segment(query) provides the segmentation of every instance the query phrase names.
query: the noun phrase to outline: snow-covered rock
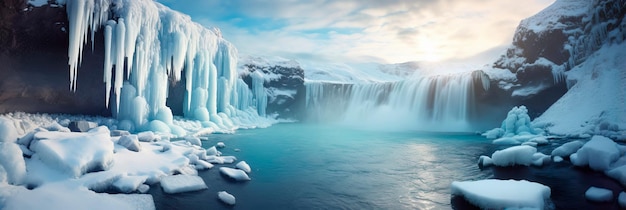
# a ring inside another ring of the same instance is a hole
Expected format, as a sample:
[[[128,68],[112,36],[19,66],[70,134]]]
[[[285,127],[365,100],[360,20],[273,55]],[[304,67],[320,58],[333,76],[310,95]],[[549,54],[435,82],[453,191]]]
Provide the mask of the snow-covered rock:
[[[250,178],[245,171],[239,169],[235,169],[226,167],[220,167],[220,172],[228,177],[233,179],[237,181],[247,181],[251,180]]]
[[[487,179],[489,180],[469,181],[460,182],[456,181],[451,184],[451,190],[453,195],[458,195],[462,196],[471,203],[483,209],[504,209],[508,208],[521,209],[525,208],[540,209],[544,209],[546,202],[550,197],[551,191],[549,187],[541,184],[524,180],[519,181],[513,180],[501,180]]]
[[[199,138],[195,136],[187,136],[186,135],[185,140],[193,145],[200,146],[202,146],[202,142],[201,142],[200,138]]]
[[[154,132],[150,131],[145,131],[143,132],[137,133],[138,140],[142,142],[151,142],[155,141],[159,139],[158,135],[154,134]]]
[[[32,151],[36,153],[35,156],[48,165],[72,176],[77,177],[88,172],[100,170],[108,170],[113,164],[113,154],[114,146],[108,131],[105,126],[106,131],[101,132],[74,133],[70,135],[63,132],[40,132],[35,135],[35,138],[40,139],[33,145],[31,144]]]
[[[217,142],[215,146],[218,148],[223,148],[227,146],[223,143],[225,142],[218,142],[218,144]]]
[[[488,167],[494,165],[493,161],[489,156],[481,155],[479,158],[478,163],[479,167]]]
[[[602,136],[593,136],[591,140],[583,145],[578,151],[570,156],[570,160],[574,165],[579,166],[588,166],[592,169],[598,171],[604,171],[609,169],[610,165],[620,157],[620,151],[617,144],[610,139]]]
[[[602,188],[595,187],[591,186],[585,193],[585,198],[591,201],[600,202],[607,202],[612,200],[613,198],[613,193],[611,190]]]
[[[123,175],[113,183],[113,186],[119,191],[123,193],[130,193],[135,191],[146,181],[148,177],[146,176],[133,176]]]
[[[141,151],[141,144],[139,143],[138,136],[136,135],[126,135],[121,137],[120,137],[116,144],[118,144],[125,147],[126,148],[131,151],[137,152]]]
[[[194,191],[206,189],[208,188],[204,181],[203,181],[201,177],[197,176],[187,175],[175,175],[173,176],[166,176],[161,179],[161,186],[164,192],[172,194],[177,193]]]
[[[225,203],[231,205],[235,205],[236,203],[236,198],[232,195],[225,191],[219,191],[217,195],[218,195],[219,200],[220,200]]]
[[[78,120],[80,121],[73,121],[69,123],[68,128],[70,131],[75,132],[86,132],[93,128],[97,127],[99,125],[96,123],[83,120]]]

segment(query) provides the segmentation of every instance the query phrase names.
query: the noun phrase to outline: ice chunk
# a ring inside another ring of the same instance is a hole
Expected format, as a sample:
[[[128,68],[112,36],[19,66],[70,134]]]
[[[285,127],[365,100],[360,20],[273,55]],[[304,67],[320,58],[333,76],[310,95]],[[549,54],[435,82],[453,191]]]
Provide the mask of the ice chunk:
[[[186,135],[185,140],[193,145],[202,146],[201,140],[197,137],[193,136],[187,136]]]
[[[237,181],[247,181],[251,180],[249,176],[247,175],[245,171],[239,169],[235,169],[226,167],[220,167],[220,172],[225,175]]]
[[[206,150],[206,154],[210,156],[217,156],[222,154],[218,151],[217,150],[215,146],[213,146],[207,149]]]
[[[216,145],[217,148],[224,148],[225,146],[224,142],[218,142]]]
[[[453,195],[458,195],[462,196],[471,203],[483,209],[526,208],[530,208],[543,209],[545,205],[545,201],[550,198],[551,191],[549,187],[541,184],[524,180],[519,181],[513,180],[502,180],[489,179],[485,180],[460,182],[456,181],[451,184],[451,190]]]
[[[110,133],[111,136],[114,137],[120,137],[126,135],[130,135],[130,132],[126,130],[111,130]]]
[[[505,166],[522,165],[529,166],[533,161],[533,156],[537,151],[537,149],[531,146],[525,145],[515,146],[494,152],[491,157],[495,166]]]
[[[118,144],[125,147],[126,148],[131,151],[137,152],[141,151],[141,144],[139,143],[138,136],[136,135],[127,135],[120,137],[120,138],[117,143]]]
[[[173,176],[169,176],[161,178],[161,186],[164,192],[172,194],[177,193],[187,192],[200,190],[208,188],[204,181],[199,176],[185,175],[175,175]]]
[[[195,164],[196,169],[201,170],[211,169],[214,165],[206,161],[202,160],[196,160],[194,164]]]
[[[594,187],[592,186],[585,192],[585,196],[587,200],[598,202],[607,202],[612,200],[613,198],[613,193],[611,190],[607,189]]]
[[[11,142],[0,142],[0,164],[6,172],[6,177],[9,184],[19,185],[23,183],[24,178],[26,174],[26,167],[24,158],[22,156],[22,151],[19,146],[15,143]]]
[[[616,161],[620,157],[620,152],[618,148],[616,143],[610,139],[602,136],[593,136],[591,140],[583,145],[576,153],[571,155],[570,159],[573,164],[577,166],[588,166],[592,169],[598,171],[604,171],[608,169],[612,162]]]
[[[491,166],[493,165],[493,161],[490,157],[483,155],[482,154],[479,158],[478,164],[480,168],[485,167]]]
[[[551,155],[553,156],[568,157],[572,154],[574,153],[584,145],[584,142],[580,141],[570,141],[572,142],[568,142],[558,147],[552,151]]]
[[[16,142],[18,138],[18,134],[15,127],[13,120],[10,119],[5,117],[0,117],[0,142],[12,142],[10,143]]]
[[[618,197],[618,202],[621,208],[626,208],[626,192],[620,192],[620,193]]]
[[[134,176],[122,175],[118,180],[113,183],[113,186],[118,190],[123,193],[130,193],[135,191],[145,182],[148,177],[146,176]]]
[[[148,193],[149,189],[150,191],[150,186],[145,184],[141,184],[143,185],[140,185],[137,189],[138,192],[144,194]]]
[[[557,163],[560,162],[564,161],[563,160],[563,158],[559,156],[554,156],[553,161]]]
[[[235,167],[244,171],[247,173],[251,173],[251,169],[249,165],[244,161],[241,161],[235,165]]]
[[[219,199],[223,202],[230,205],[234,205],[236,204],[236,200],[234,196],[225,191],[221,191],[217,193]]]
[[[538,152],[534,154],[533,153],[532,160],[533,158],[533,163],[531,163],[535,166],[542,166],[550,162],[551,160],[551,156],[543,154],[543,153]]]
[[[51,138],[39,140],[35,145],[31,145],[32,149],[41,160],[48,165],[75,177],[78,177],[87,172],[109,169],[113,163],[113,154],[114,146],[108,131],[106,132],[71,133],[64,134],[59,132],[40,132],[41,136],[46,136]]]
[[[616,180],[622,184],[622,186],[626,186],[626,165],[623,165],[609,170],[605,172],[606,175]]]

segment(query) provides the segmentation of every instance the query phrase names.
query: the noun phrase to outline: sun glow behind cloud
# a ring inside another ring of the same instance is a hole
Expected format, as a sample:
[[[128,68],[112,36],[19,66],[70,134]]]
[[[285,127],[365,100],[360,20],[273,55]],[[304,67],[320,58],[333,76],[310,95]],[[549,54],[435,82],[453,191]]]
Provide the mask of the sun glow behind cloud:
[[[341,1],[319,0],[291,0],[275,1],[253,0],[160,0],[163,4],[190,15],[194,20],[208,27],[216,26],[220,28],[225,38],[234,43],[243,54],[274,55],[303,60],[342,62],[368,62],[397,63],[411,61],[435,61],[478,59],[482,62],[490,62],[511,42],[514,31],[520,20],[536,13],[550,4],[555,0],[535,0],[525,1],[503,0],[391,0],[387,1],[371,0],[347,0]]]

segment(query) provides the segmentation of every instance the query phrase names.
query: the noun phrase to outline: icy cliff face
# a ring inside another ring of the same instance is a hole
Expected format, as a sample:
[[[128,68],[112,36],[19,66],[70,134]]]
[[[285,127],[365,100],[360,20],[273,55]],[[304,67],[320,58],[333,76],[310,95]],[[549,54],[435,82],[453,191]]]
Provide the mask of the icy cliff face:
[[[185,117],[207,122],[207,126],[216,126],[222,128],[237,127],[243,123],[238,120],[245,119],[245,124],[252,123],[259,111],[263,116],[266,102],[254,98],[263,98],[258,88],[253,88],[253,93],[237,76],[237,51],[234,46],[222,38],[218,30],[211,30],[191,21],[190,17],[172,10],[158,3],[148,0],[69,0],[65,2],[69,23],[69,34],[68,61],[70,73],[70,90],[75,91],[81,58],[88,37],[93,47],[96,30],[104,29],[104,57],[103,80],[105,84],[106,104],[114,97],[112,111],[128,130],[160,130],[168,126],[171,131],[179,130],[172,122],[172,113],[170,108],[166,106],[168,95],[168,84],[178,82],[184,77],[185,94],[182,107]]]
[[[222,38],[218,29],[208,29],[192,21],[189,16],[179,13],[150,0],[66,0],[34,5],[20,1],[10,2],[4,10],[10,11],[0,25],[3,32],[1,60],[7,63],[0,72],[4,77],[0,84],[5,91],[0,92],[0,111],[43,111],[69,113],[92,114],[111,114],[120,120],[120,128],[135,130],[154,130],[184,135],[181,128],[173,124],[172,108],[176,108],[176,113],[203,122],[202,126],[219,130],[230,130],[239,127],[254,127],[265,122],[258,114],[264,115],[266,101],[254,99],[264,92],[244,84],[237,74],[237,49]],[[41,65],[31,64],[28,59],[38,61]],[[182,91],[170,91],[174,87],[181,87]],[[85,111],[85,106],[99,111]],[[66,84],[64,90],[59,90],[62,84]],[[27,103],[34,100],[40,103]]]
[[[266,110],[259,110],[259,113],[263,112],[271,115],[275,115],[279,118],[288,119],[302,119],[304,111],[305,86],[304,85],[304,71],[296,61],[278,57],[265,58],[245,55],[240,58],[239,67],[239,73],[242,78],[248,85],[253,87],[253,91],[264,91],[255,95],[266,94],[267,106]],[[255,98],[255,100],[263,100],[260,98]]]

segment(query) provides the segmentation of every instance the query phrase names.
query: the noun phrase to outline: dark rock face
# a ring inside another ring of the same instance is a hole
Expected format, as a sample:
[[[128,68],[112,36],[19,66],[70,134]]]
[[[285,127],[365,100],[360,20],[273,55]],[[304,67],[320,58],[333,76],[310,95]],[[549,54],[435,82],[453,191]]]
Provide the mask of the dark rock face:
[[[69,71],[67,54],[68,38],[67,29],[68,22],[65,8],[54,5],[45,5],[41,7],[33,7],[28,5],[22,0],[6,0],[0,2],[0,64],[0,113],[17,111],[98,115],[111,116],[105,105],[104,93],[104,85],[102,79],[103,53],[101,33],[97,35],[94,51],[85,50],[82,63],[78,75],[78,90],[72,93],[69,89]]]
[[[487,106],[501,106],[526,105],[532,118],[538,116],[542,113],[567,92],[567,87],[563,73],[581,63],[604,44],[613,42],[626,36],[621,34],[611,36],[609,32],[619,27],[626,27],[624,22],[626,14],[626,0],[597,0],[580,3],[573,8],[570,2],[558,1],[535,16],[522,21],[515,33],[512,45],[502,57],[494,63],[493,67],[514,73],[516,77],[516,81],[504,81],[496,80],[492,81],[491,89],[486,97],[479,103],[483,103]],[[511,83],[512,88],[508,89],[497,88],[500,82]],[[524,92],[531,89],[537,90],[529,94],[519,94]],[[581,9],[582,12],[570,12]]]
[[[243,68],[244,72],[241,76],[247,85],[251,87],[252,83],[252,79],[248,74],[257,71],[261,71],[266,75],[278,75],[273,77],[268,81],[263,82],[268,94],[268,103],[266,111],[267,115],[278,114],[278,118],[291,119],[302,119],[305,107],[306,92],[306,88],[304,85],[304,70],[298,66],[283,66],[279,65],[267,66],[260,66],[252,64],[243,64]]]
[[[97,127],[97,124],[94,122],[92,122],[80,120],[81,121],[73,121],[69,123],[68,128],[73,132],[86,132],[93,128]]]

